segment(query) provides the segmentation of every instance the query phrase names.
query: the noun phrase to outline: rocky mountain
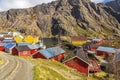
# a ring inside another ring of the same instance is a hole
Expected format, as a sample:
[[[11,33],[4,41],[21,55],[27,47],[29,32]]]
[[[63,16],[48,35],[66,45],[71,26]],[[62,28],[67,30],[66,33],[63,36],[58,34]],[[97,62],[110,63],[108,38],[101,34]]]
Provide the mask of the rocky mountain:
[[[59,33],[61,33],[61,35],[82,35],[90,37],[104,37],[119,36],[120,34],[120,22],[117,18],[117,14],[116,11],[115,11],[109,7],[108,6],[106,7],[102,5],[96,4],[92,2],[89,0],[58,0],[51,2],[52,3],[38,5],[32,8],[24,9],[12,9],[5,12],[1,12],[0,15],[0,28],[3,30],[8,30],[19,31],[23,33],[32,33],[49,37],[51,36],[55,36]],[[116,17],[114,16],[115,14],[116,16]],[[110,8],[110,12],[109,10]]]
[[[106,3],[106,5],[111,7],[115,10],[119,12],[120,12],[120,0],[116,0]]]

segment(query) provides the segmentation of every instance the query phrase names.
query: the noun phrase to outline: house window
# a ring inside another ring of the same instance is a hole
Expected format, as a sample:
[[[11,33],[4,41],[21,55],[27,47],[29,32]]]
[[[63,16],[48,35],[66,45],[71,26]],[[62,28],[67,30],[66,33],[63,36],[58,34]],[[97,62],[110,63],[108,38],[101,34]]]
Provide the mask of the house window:
[[[23,51],[23,54],[26,55],[27,53],[27,51]]]

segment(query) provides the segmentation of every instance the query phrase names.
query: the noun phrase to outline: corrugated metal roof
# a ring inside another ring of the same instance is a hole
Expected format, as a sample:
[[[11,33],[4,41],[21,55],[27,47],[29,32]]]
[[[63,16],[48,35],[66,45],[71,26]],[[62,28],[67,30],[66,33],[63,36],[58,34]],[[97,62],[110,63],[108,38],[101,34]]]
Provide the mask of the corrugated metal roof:
[[[100,41],[104,39],[94,38],[96,39],[92,39],[92,41]]]
[[[31,49],[36,49],[40,48],[40,45],[36,44],[31,44],[33,45],[29,45],[27,46]]]
[[[3,43],[0,43],[0,46],[5,46],[7,44]]]
[[[116,48],[106,47],[99,46],[97,50],[97,51],[101,51],[111,53],[115,53],[116,52],[115,49]]]
[[[5,48],[9,48],[8,49],[13,47],[17,44],[13,43],[8,43],[10,44],[6,44]]]
[[[88,64],[89,64],[88,58],[89,59],[87,54],[85,53],[87,52],[84,52],[83,48],[79,48],[81,49],[78,49],[76,53],[72,53],[67,56],[64,60],[64,62],[68,61],[75,57],[77,57]]]
[[[44,55],[47,59],[54,57],[55,56],[46,50],[39,50],[40,53]]]
[[[65,53],[65,52],[62,48],[58,47],[51,47],[53,48],[48,48],[44,50],[39,50],[39,52],[45,56],[45,57],[49,59],[50,58],[51,58],[60,54]],[[59,51],[60,51],[60,52],[59,53]]]
[[[2,42],[6,43],[13,42],[15,41],[11,39],[4,39]]]
[[[61,48],[59,47],[53,47],[51,48],[47,48],[46,50],[52,54],[56,56],[61,54],[66,52]]]
[[[18,43],[17,46],[22,46],[31,45],[29,43],[23,42],[22,43]]]
[[[29,46],[18,46],[16,47],[18,51],[27,51],[31,49],[27,47]]]

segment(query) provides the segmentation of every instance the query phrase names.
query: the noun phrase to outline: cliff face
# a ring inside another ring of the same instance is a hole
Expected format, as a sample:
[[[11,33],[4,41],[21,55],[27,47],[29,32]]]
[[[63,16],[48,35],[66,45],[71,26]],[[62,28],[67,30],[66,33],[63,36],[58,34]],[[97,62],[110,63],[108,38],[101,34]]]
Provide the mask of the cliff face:
[[[6,12],[1,12],[0,15],[0,26],[4,31],[7,27],[8,30],[15,30],[19,31],[23,33],[31,33],[43,35],[41,34],[44,33],[44,36],[54,36],[58,34],[59,32],[63,35],[79,35],[99,37],[108,36],[112,36],[119,35],[120,33],[120,26],[119,21],[113,14],[116,14],[116,12],[112,14],[110,14],[114,11],[109,12],[102,6],[94,3],[89,0],[56,0],[58,1],[50,2],[52,3],[38,5],[32,8],[26,9],[13,9]],[[109,9],[109,7],[105,7],[108,9]]]

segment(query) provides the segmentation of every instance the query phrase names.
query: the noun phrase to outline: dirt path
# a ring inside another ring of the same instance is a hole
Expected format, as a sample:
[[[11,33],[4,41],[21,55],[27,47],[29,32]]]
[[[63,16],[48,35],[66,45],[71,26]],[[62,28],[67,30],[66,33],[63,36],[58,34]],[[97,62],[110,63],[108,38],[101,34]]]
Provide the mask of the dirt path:
[[[4,64],[0,65],[0,80],[33,80],[32,73],[32,67],[33,67],[31,63],[23,59],[12,56],[7,54],[3,52],[0,52],[0,58],[3,58],[4,60]]]

